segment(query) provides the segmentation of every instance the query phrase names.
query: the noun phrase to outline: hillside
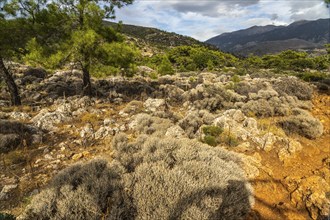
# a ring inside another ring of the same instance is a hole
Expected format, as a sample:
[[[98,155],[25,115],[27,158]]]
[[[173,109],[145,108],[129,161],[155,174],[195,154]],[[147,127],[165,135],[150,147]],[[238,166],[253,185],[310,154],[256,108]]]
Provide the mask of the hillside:
[[[207,40],[206,42],[219,48],[224,51],[234,53],[240,55],[247,55],[252,53],[256,55],[262,55],[271,53],[275,53],[290,49],[295,50],[313,50],[318,48],[322,48],[324,44],[329,43],[329,31],[330,19],[320,19],[313,21],[301,21],[295,22],[287,26],[276,26],[272,25],[264,26],[254,26],[247,29],[237,31],[229,33],[225,33]]]
[[[122,24],[119,29],[120,29],[120,32],[128,36],[138,39],[155,46],[166,47],[171,47],[187,45],[208,45],[195,39],[191,37],[185,36],[179,34],[167,32],[156,28],[137,26],[136,25]],[[105,23],[112,26],[116,28],[118,28],[118,24],[113,22],[106,21]]]
[[[12,108],[6,104],[8,93],[4,87],[0,91],[0,149],[1,155],[0,177],[0,220],[3,213],[10,213],[22,219],[54,219],[58,216],[64,219],[183,219],[187,216],[191,219],[244,219],[249,220],[272,219],[321,219],[329,215],[329,200],[326,196],[330,189],[327,179],[329,175],[329,150],[327,146],[329,137],[329,96],[318,94],[314,87],[293,77],[264,77],[238,76],[236,80],[226,72],[179,74],[152,79],[139,76],[133,78],[111,77],[104,79],[93,79],[93,84],[98,93],[97,97],[80,96],[82,89],[81,70],[60,70],[46,76],[43,70],[17,64],[13,69],[16,80],[22,94],[24,106]]]

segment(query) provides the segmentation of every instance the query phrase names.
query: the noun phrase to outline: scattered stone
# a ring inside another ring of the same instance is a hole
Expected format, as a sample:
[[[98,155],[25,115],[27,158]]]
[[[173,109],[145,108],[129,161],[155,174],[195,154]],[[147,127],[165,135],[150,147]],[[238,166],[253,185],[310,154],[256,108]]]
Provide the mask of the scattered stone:
[[[146,110],[146,111],[150,112],[163,111],[163,113],[166,109],[166,103],[164,99],[154,99],[150,98],[145,101],[144,106]]]
[[[31,118],[29,115],[29,114],[22,112],[14,112],[10,113],[9,117],[15,120],[20,120],[24,121],[26,120],[30,120]]]
[[[94,139],[95,135],[93,125],[89,123],[87,123],[83,128],[80,133],[80,137],[86,139]]]
[[[53,158],[50,154],[46,154],[45,156],[44,154],[44,158],[47,160],[52,160]]]
[[[111,135],[115,135],[115,131],[113,129],[106,126],[102,126],[95,132],[94,136],[95,134],[95,138],[96,140],[103,139]]]
[[[168,136],[178,138],[185,137],[185,132],[180,126],[176,125],[173,126],[167,129],[167,132],[166,130],[165,136]]]
[[[78,154],[74,154],[71,159],[73,160],[77,160],[83,158],[83,154],[81,153],[76,153]]]

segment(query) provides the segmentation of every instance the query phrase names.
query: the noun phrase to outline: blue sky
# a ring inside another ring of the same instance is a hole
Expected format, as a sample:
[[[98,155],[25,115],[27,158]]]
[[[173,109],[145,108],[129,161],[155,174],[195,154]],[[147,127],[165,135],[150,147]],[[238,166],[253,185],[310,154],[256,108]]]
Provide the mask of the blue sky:
[[[270,24],[279,25],[286,25],[299,20],[314,20],[320,18],[329,18],[330,9],[325,6],[323,0],[198,0],[171,0],[167,1],[143,0],[135,0],[134,4],[116,10],[116,21],[122,21],[126,24],[133,24],[143,26],[154,27],[171,32],[175,32],[184,35],[190,36],[202,41],[206,40],[221,33],[229,32],[250,27],[256,25],[266,25]]]

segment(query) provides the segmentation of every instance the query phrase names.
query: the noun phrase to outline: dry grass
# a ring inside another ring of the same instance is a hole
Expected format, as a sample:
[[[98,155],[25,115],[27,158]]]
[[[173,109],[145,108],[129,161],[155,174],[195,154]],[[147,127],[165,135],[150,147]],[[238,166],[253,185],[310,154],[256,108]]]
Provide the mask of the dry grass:
[[[282,128],[278,126],[277,125],[278,118],[262,118],[257,120],[258,124],[258,129],[259,129],[261,133],[259,134],[264,135],[270,133],[271,133],[277,136],[281,137],[285,137],[286,135]]]

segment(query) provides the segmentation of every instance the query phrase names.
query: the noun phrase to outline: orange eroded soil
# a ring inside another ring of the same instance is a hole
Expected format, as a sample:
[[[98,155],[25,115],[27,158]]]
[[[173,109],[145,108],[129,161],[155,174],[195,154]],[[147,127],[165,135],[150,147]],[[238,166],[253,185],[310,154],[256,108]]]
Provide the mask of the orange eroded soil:
[[[324,132],[323,136],[315,140],[311,140],[299,137],[299,141],[303,147],[301,151],[297,152],[294,157],[282,163],[277,156],[276,151],[266,152],[262,151],[258,152],[262,159],[262,165],[272,172],[260,171],[260,176],[251,181],[254,188],[255,198],[255,205],[248,219],[250,220],[254,219],[281,220],[287,219],[291,220],[308,219],[312,219],[312,213],[306,208],[307,204],[303,199],[297,200],[294,194],[298,186],[294,186],[287,185],[290,179],[305,181],[307,191],[319,183],[315,181],[320,177],[324,178],[330,184],[330,179],[329,162],[325,163],[326,159],[330,160],[330,96],[322,95],[315,95],[313,101],[314,106],[312,114],[320,120],[324,127]],[[320,190],[326,190],[324,188]]]

